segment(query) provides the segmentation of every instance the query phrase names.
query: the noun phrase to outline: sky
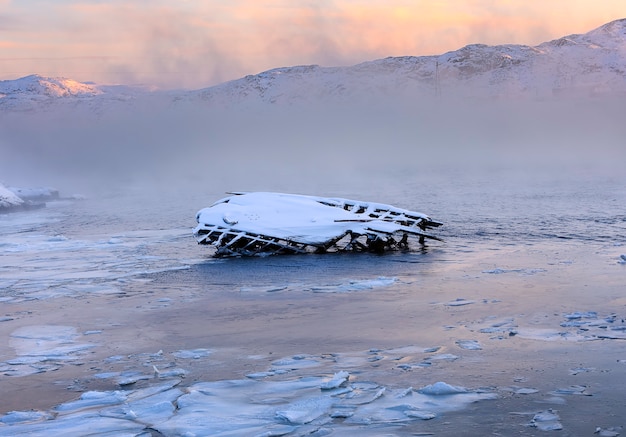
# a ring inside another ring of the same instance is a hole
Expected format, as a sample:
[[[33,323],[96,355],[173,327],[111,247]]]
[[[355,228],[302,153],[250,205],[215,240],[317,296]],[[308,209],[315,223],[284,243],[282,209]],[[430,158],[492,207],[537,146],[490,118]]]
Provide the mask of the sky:
[[[0,0],[0,80],[14,79],[31,74],[65,77],[85,82],[104,84],[139,84],[167,88],[202,88],[279,67],[310,64],[325,66],[344,66],[391,56],[441,54],[473,43],[534,45],[574,33],[584,33],[613,20],[626,17],[626,1],[620,0],[314,0]]]

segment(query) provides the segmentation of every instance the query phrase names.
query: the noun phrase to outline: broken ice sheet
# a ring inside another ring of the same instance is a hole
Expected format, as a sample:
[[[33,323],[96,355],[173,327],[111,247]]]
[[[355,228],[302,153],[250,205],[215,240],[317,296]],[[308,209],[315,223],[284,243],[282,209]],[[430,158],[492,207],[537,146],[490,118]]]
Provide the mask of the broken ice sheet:
[[[432,395],[436,396],[458,394],[462,393],[466,393],[469,391],[463,387],[453,386],[443,382],[438,382],[432,385],[428,385],[416,391],[422,394],[428,395]]]
[[[283,420],[291,424],[297,425],[308,424],[323,415],[328,415],[335,401],[331,397],[324,395],[321,395],[298,400],[285,406],[284,408],[276,412],[276,419]]]
[[[557,395],[576,395],[593,396],[586,391],[588,387],[581,385],[574,385],[564,388],[560,388],[550,393]]]
[[[606,428],[597,427],[594,433],[595,434],[596,434],[600,437],[615,437],[619,436],[623,428],[622,426],[618,426],[614,427],[610,427]]]
[[[539,392],[539,390],[531,388],[519,388],[514,391],[517,394],[534,394]]]
[[[323,383],[320,387],[323,390],[330,390],[339,387],[343,385],[348,381],[349,377],[349,373],[345,371],[340,371],[334,375],[332,379]]]
[[[71,360],[77,357],[69,355],[81,351],[94,347],[92,343],[77,343],[75,340],[80,336],[74,327],[66,326],[40,325],[38,326],[28,326],[20,328],[11,333],[9,343],[15,350],[18,356],[41,357],[41,361],[45,361],[50,359],[65,360]]]
[[[132,371],[124,372],[117,378],[117,384],[123,387],[131,385],[143,380],[149,380],[153,378],[153,376],[148,374],[144,374],[140,372]]]
[[[285,358],[277,360],[272,363],[273,369],[274,371],[278,369],[289,370],[295,370],[319,366],[321,363],[314,356],[302,355],[296,355],[289,358]]]
[[[34,415],[21,416],[15,412],[0,418],[7,426],[0,426],[0,436],[28,435],[33,436],[64,435],[81,435],[97,426],[98,433],[112,435],[147,436],[154,430],[164,435],[202,435],[221,436],[244,435],[308,435],[322,429],[339,434],[354,431],[353,425],[376,425],[374,434],[364,427],[362,435],[380,435],[412,421],[432,419],[448,411],[458,410],[473,402],[495,398],[496,394],[438,382],[425,386],[418,391],[411,388],[393,389],[368,381],[353,381],[348,371],[339,371],[331,375],[321,376],[305,376],[279,381],[246,379],[196,383],[186,388],[176,388],[177,380],[144,388],[103,392],[92,391],[84,393],[79,399],[62,404],[50,411]],[[306,355],[299,355],[276,361],[291,365],[295,362],[316,361],[320,364],[337,365],[334,361],[324,362],[323,358]],[[363,351],[361,361],[365,363],[370,351]],[[425,350],[422,348],[412,347],[402,351]]]
[[[469,404],[481,400],[495,399],[496,395],[492,393],[476,391],[464,387],[454,386],[440,381],[417,390],[386,390],[381,394],[368,403],[361,404],[351,417],[346,419],[346,423],[359,424],[389,424],[408,421],[412,419],[426,420],[431,419],[444,412],[462,409]]]
[[[197,359],[209,356],[212,351],[208,349],[202,348],[196,348],[198,349],[186,350],[180,350],[171,354],[177,358],[190,359]]]
[[[54,416],[51,414],[38,411],[13,411],[8,413],[0,419],[0,422],[6,424],[14,424],[30,422],[34,422],[42,420],[51,420]]]
[[[80,354],[96,346],[91,343],[81,343],[77,341],[81,336],[74,327],[53,325],[36,325],[18,328],[10,334],[9,345],[15,350],[17,357],[0,363],[0,368],[6,376],[24,376],[59,369],[62,363],[71,362],[78,359]]]

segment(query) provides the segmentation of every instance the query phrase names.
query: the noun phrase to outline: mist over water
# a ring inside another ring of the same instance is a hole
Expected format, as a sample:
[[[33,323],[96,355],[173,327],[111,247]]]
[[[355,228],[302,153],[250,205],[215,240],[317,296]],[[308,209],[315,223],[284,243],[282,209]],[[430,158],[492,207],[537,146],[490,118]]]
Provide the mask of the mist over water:
[[[156,100],[147,108],[114,108],[97,113],[86,108],[60,106],[52,112],[5,114],[0,121],[1,175],[6,185],[53,185],[70,192],[103,192],[133,188],[150,192],[185,189],[208,191],[249,190],[305,191],[322,195],[344,190],[355,193],[394,186],[400,182],[428,184],[432,177],[443,172],[462,183],[465,178],[498,184],[501,177],[517,178],[520,183],[535,183],[545,177],[619,177],[626,153],[623,143],[626,127],[621,120],[625,104],[620,101],[573,99],[566,101],[505,102],[501,101],[407,101],[389,99],[361,104],[334,103],[286,106],[272,105],[226,108],[213,108],[206,102],[185,101],[172,104]]]
[[[539,101],[409,101],[405,99],[363,100],[362,104],[341,102],[292,105],[253,105],[217,109],[205,101],[154,99],[149,103],[105,107],[97,113],[88,108],[59,106],[58,110],[13,114],[0,120],[0,142],[2,149],[0,172],[4,184],[22,186],[55,186],[63,195],[82,194],[89,200],[75,207],[80,219],[50,232],[122,232],[126,230],[192,229],[196,212],[233,191],[272,191],[340,197],[382,202],[421,212],[446,223],[438,232],[450,250],[469,241],[499,244],[557,238],[608,242],[626,239],[624,177],[626,125],[621,120],[626,104],[619,100],[579,99]]]

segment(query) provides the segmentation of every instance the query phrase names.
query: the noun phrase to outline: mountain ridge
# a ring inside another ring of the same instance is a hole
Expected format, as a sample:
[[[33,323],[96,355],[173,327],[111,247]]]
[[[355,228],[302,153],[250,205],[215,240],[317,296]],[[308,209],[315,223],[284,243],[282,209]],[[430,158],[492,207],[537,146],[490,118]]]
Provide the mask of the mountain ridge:
[[[487,45],[483,44],[471,44],[439,55],[390,57],[367,61],[347,67],[324,67],[317,65],[300,65],[276,68],[197,90],[159,90],[142,87],[102,85],[80,82],[65,78],[54,78],[32,75],[14,80],[0,81],[0,110],[24,110],[64,102],[86,102],[91,106],[100,107],[108,101],[125,102],[138,100],[146,96],[157,96],[167,104],[186,102],[200,102],[217,105],[252,104],[291,104],[329,100],[338,101],[399,95],[411,98],[424,98],[453,96],[460,98],[523,98],[540,99],[566,95],[588,96],[609,95],[626,95],[626,19],[618,19],[583,34],[572,34],[533,46],[518,44]]]

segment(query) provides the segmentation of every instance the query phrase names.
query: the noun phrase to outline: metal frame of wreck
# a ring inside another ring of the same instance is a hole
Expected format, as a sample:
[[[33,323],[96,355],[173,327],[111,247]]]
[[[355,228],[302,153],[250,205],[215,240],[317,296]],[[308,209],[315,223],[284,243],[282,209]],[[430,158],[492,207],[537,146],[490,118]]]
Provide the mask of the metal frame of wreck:
[[[205,236],[199,243],[214,245],[217,249],[215,256],[246,256],[308,253],[347,252],[345,251],[382,253],[386,251],[408,248],[408,231],[387,234],[377,231],[372,231],[364,234],[360,234],[349,231],[336,238],[330,240],[322,244],[312,244],[293,241],[282,238],[274,237],[211,225],[205,225],[208,229],[201,230],[198,234]],[[419,236],[420,245],[425,245],[425,237],[440,240],[436,237],[418,233],[410,233]]]

